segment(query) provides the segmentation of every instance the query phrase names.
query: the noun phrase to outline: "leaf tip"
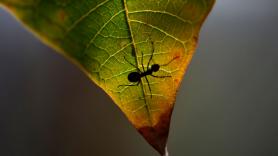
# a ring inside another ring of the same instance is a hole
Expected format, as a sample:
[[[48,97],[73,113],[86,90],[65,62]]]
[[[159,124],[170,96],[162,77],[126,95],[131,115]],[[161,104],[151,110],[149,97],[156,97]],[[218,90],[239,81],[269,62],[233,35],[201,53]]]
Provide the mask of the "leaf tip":
[[[170,122],[171,118],[172,110],[172,108],[166,112],[161,115],[158,123],[155,125],[151,127],[152,126],[146,126],[138,129],[139,133],[147,140],[150,145],[158,151],[161,155],[165,155],[166,151],[166,146],[168,138]]]

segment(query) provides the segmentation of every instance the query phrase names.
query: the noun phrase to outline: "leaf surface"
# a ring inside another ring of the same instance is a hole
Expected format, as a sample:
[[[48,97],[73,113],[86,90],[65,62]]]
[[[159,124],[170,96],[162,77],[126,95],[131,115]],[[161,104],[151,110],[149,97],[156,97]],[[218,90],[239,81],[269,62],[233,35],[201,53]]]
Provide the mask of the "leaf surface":
[[[68,58],[77,65],[88,75],[90,79],[103,89],[113,100],[123,112],[134,126],[155,149],[162,155],[164,154],[168,136],[170,120],[174,104],[177,91],[187,67],[194,53],[198,38],[199,31],[202,24],[214,4],[214,0],[77,0],[0,0],[0,3],[12,13],[43,41]],[[140,74],[139,79],[133,76],[139,82],[131,82],[128,78],[134,72]],[[157,72],[151,66],[158,63],[159,68]]]

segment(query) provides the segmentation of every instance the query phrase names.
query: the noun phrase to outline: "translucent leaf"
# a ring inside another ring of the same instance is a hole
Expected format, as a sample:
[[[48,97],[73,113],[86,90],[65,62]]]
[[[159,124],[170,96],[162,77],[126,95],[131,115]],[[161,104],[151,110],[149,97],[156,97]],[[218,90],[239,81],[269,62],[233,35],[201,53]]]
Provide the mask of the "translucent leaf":
[[[99,86],[108,94],[127,117],[134,126],[155,149],[162,155],[164,155],[168,136],[170,120],[175,100],[176,93],[195,50],[200,29],[203,22],[214,4],[214,0],[0,0],[0,3],[12,13],[42,40],[75,63],[94,82]]]

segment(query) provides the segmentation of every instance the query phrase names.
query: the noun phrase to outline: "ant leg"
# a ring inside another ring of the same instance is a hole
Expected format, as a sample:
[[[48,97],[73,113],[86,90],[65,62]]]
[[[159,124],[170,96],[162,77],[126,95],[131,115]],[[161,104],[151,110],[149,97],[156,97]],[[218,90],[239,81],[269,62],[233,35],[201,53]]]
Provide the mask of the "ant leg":
[[[145,71],[143,63],[143,52],[140,54],[142,55],[141,59],[141,63],[143,71],[144,73]]]
[[[152,94],[150,85],[148,80],[146,76],[145,75],[146,82],[147,80],[148,87],[150,91],[151,97],[152,99]],[[142,52],[142,57],[141,61],[143,70],[143,72],[146,72],[144,68],[143,61],[143,54]],[[147,71],[148,69],[150,67],[147,67]]]
[[[151,75],[153,74],[149,75],[156,78],[162,78],[173,77],[171,76],[161,76]]]
[[[150,85],[148,80],[146,76],[144,76],[147,82],[149,90],[150,90],[151,97],[152,99],[152,94]],[[144,68],[143,61],[143,53],[140,54],[142,54],[141,61],[142,66],[144,74],[146,72]],[[148,63],[147,70],[149,69],[149,64],[150,60]]]
[[[148,80],[146,76],[145,75],[146,82],[147,80],[148,87],[150,91],[151,99],[152,97],[152,93],[150,85]]]
[[[151,41],[152,47],[152,53],[147,65],[147,69],[149,69],[149,65],[153,57],[154,51],[154,43],[155,42]]]
[[[127,62],[134,67],[140,72],[142,71],[138,68],[138,67],[127,60],[125,56],[124,57],[125,61]]]

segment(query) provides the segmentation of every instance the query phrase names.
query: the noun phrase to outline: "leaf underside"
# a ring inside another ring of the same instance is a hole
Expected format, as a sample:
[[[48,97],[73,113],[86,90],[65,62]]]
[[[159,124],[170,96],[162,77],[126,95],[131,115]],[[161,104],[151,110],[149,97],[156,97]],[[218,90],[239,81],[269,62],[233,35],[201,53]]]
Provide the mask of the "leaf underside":
[[[43,41],[68,58],[77,65],[88,75],[90,79],[103,89],[112,99],[123,112],[134,126],[157,151],[162,155],[164,154],[168,135],[170,120],[177,91],[179,87],[184,74],[195,50],[201,25],[207,16],[214,3],[214,0],[77,0],[0,0],[0,3],[12,13]],[[160,66],[159,71],[151,73],[157,77],[147,75],[141,77],[138,86],[126,86],[137,84],[128,80],[128,75],[133,72],[143,73],[149,69],[149,71],[154,63]]]

